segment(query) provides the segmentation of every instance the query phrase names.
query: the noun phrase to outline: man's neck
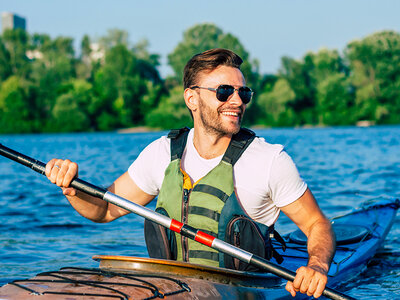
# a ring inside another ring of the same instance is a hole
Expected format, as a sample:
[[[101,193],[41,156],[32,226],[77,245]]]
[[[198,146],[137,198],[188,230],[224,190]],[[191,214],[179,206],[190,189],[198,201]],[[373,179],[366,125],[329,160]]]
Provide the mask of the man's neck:
[[[219,156],[224,154],[228,147],[231,139],[233,135],[226,135],[220,136],[222,135],[213,134],[204,130],[203,128],[200,129],[195,127],[194,131],[193,144],[200,156],[205,159],[211,159]]]

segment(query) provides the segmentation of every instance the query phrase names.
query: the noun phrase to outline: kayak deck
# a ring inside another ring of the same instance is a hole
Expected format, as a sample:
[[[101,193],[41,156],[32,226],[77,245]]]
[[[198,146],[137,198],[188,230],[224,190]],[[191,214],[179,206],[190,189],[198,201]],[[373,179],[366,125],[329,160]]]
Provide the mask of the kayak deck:
[[[91,299],[95,300],[104,299],[155,299],[159,298],[178,299],[287,299],[293,298],[284,290],[285,282],[272,274],[244,272],[174,261],[146,258],[114,256],[95,256],[94,259],[100,261],[99,268],[92,269],[80,268],[64,268],[58,271],[42,273],[31,279],[14,281],[0,288],[0,299]],[[398,200],[390,202],[381,202],[377,204],[369,204],[358,210],[332,220],[334,230],[337,236],[338,246],[329,273],[328,285],[333,288],[357,275],[366,267],[367,262],[371,259],[383,242],[392,225],[400,205]],[[280,244],[274,245],[277,251],[284,257],[284,262],[280,265],[294,271],[299,267],[306,264],[308,258],[306,246],[306,239],[297,231],[284,237],[287,242],[287,248],[284,252]],[[309,297],[300,294],[296,299]]]
[[[97,256],[96,259],[101,259],[100,268],[96,269],[80,268],[63,268],[59,271],[42,273],[31,279],[16,281],[8,284],[0,289],[1,299],[39,299],[63,299],[67,300],[78,299],[155,299],[160,298],[183,299],[263,299],[268,298],[273,299],[282,298],[281,279],[268,274],[255,274],[248,276],[244,272],[226,271],[183,263],[181,265],[174,262],[142,258],[114,256]],[[160,261],[164,267],[158,272],[154,269]],[[174,272],[166,272],[169,267]],[[178,270],[183,271],[183,275]]]

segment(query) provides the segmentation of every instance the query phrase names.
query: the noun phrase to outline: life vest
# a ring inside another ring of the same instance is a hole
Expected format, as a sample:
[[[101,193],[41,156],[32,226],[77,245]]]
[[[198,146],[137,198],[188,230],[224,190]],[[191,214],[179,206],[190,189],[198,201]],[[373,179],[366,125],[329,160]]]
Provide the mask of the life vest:
[[[181,222],[257,255],[269,259],[274,256],[280,263],[282,259],[272,247],[271,237],[276,236],[283,241],[273,228],[252,220],[245,212],[241,206],[234,191],[233,176],[233,166],[254,139],[256,135],[250,130],[242,128],[238,133],[233,136],[227,149],[220,163],[205,176],[192,185],[190,177],[181,169],[181,158],[186,145],[187,138],[189,131],[188,127],[177,130],[173,130],[167,135],[171,140],[171,161],[165,172],[165,176],[159,194],[156,207],[156,211]],[[254,267],[222,253],[216,250],[173,232],[151,221],[146,220],[144,225],[146,244],[150,257],[184,261],[204,265],[249,271],[257,271]]]

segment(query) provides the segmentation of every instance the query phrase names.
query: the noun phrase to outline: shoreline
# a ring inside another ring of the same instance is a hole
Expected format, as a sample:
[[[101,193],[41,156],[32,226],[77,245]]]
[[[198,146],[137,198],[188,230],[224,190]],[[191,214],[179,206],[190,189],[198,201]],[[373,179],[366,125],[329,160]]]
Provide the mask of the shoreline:
[[[136,127],[124,128],[116,130],[116,132],[120,134],[131,133],[138,133],[153,132],[163,130],[159,128],[154,128],[143,126],[140,126]]]

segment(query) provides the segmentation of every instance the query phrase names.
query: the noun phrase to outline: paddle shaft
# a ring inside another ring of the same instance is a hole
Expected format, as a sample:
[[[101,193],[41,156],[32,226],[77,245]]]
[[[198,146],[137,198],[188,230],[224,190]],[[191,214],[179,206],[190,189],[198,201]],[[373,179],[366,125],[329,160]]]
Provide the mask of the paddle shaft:
[[[97,197],[143,217],[169,229],[180,234],[238,259],[267,271],[289,281],[293,281],[297,273],[272,263],[265,259],[248,252],[216,238],[188,225],[160,214],[138,204],[132,202],[108,191],[78,178],[75,178],[69,185],[92,196]],[[46,164],[37,160],[22,154],[0,144],[0,155],[1,155],[28,167],[44,176]],[[354,299],[330,288],[325,288],[323,295],[331,299]]]

